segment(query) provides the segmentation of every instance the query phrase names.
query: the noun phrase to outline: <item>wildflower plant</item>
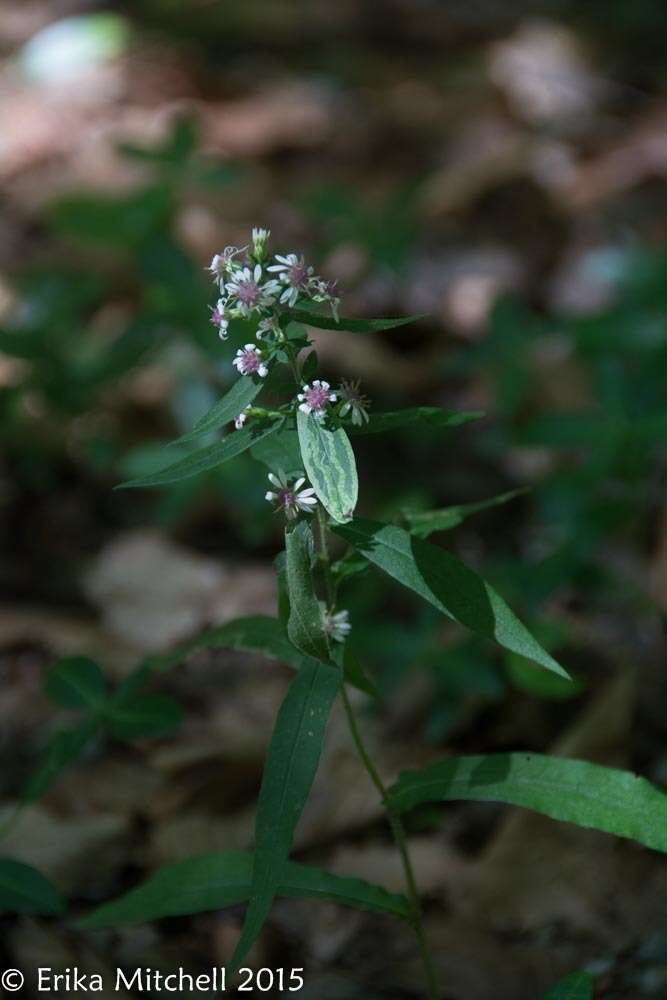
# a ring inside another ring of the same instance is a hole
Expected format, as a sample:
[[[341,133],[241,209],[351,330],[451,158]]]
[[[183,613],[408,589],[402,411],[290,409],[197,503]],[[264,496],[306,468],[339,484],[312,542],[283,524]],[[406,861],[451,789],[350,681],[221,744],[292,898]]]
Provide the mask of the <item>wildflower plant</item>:
[[[144,661],[109,704],[133,696],[151,672],[173,666],[195,649],[221,647],[258,651],[295,668],[271,736],[257,806],[253,852],[229,852],[192,858],[159,870],[148,881],[78,922],[82,928],[110,927],[247,903],[245,922],[227,972],[237,971],[263,927],[276,896],[317,897],[399,918],[414,932],[423,964],[425,990],[431,999],[442,996],[428,940],[403,817],[424,803],[458,800],[493,801],[526,807],[553,818],[625,837],[667,853],[667,796],[643,778],[601,765],[525,752],[448,757],[387,784],[365,742],[349,690],[355,688],[370,698],[377,697],[374,685],[355,655],[355,624],[340,598],[348,577],[371,566],[419,596],[447,618],[568,681],[569,674],[533,636],[486,581],[444,549],[428,541],[429,535],[466,517],[463,507],[402,515],[402,523],[386,523],[357,516],[358,479],[351,437],[426,424],[446,430],[478,416],[424,407],[377,413],[356,382],[329,383],[320,378],[307,327],[367,333],[397,327],[415,318],[364,320],[339,317],[336,286],[318,276],[299,253],[269,255],[267,230],[255,228],[247,248],[229,247],[214,257],[209,268],[219,296],[212,318],[225,338],[236,319],[256,324],[255,341],[246,343],[229,362],[239,373],[231,388],[180,442],[195,449],[156,473],[123,485],[146,488],[176,482],[214,468],[246,451],[269,469],[267,491],[263,471],[256,483],[284,525],[284,550],[277,558],[278,616],[241,618],[204,633],[173,652]],[[394,893],[359,879],[346,878],[289,860],[293,836],[315,777],[330,712],[339,697],[358,755],[385,809],[405,875],[405,893]],[[95,686],[94,719],[105,719],[110,711]],[[194,448],[201,437],[225,429],[222,438]],[[510,494],[470,507],[476,509],[510,499]],[[81,748],[73,739],[70,759]],[[91,722],[77,731],[89,735]],[[80,693],[81,677],[72,686]]]

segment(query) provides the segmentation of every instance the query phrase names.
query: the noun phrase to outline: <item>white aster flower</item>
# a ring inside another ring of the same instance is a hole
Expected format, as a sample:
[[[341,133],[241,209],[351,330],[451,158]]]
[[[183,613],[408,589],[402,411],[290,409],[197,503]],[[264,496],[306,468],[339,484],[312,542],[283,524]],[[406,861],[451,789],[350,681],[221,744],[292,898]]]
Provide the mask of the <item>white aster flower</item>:
[[[280,281],[286,286],[280,297],[280,303],[294,307],[300,295],[307,293],[309,284],[313,276],[313,268],[305,264],[304,257],[292,253],[285,255],[275,255],[275,259],[278,263],[267,267],[268,271],[278,274]]]
[[[256,374],[262,378],[266,377],[268,373],[268,368],[263,360],[261,351],[255,344],[249,343],[242,348],[238,349],[232,363],[242,375],[249,375]]]
[[[297,398],[299,402],[299,410],[307,414],[311,414],[317,419],[323,419],[329,403],[337,401],[337,396],[335,392],[331,392],[329,382],[317,379],[312,382],[312,385],[307,384],[303,386],[302,392],[298,394]]]
[[[329,612],[323,608],[323,627],[326,634],[333,640],[340,643],[344,642],[348,636],[351,630],[351,625],[349,621],[349,613],[346,609],[336,612]]]
[[[225,309],[226,303],[221,297],[217,302],[216,306],[211,311],[210,322],[218,328],[218,332],[221,339],[227,339],[229,322],[226,316]]]
[[[244,408],[245,409],[238,414],[234,420],[234,425],[236,430],[239,430],[243,427],[247,420],[248,414],[252,406],[249,405]]]
[[[302,488],[306,481],[304,477],[300,477],[291,485],[283,473],[276,474],[270,473],[267,478],[275,489],[265,494],[265,499],[275,504],[277,511],[282,511],[290,521],[298,516],[299,512],[312,513],[318,499],[314,495],[315,491],[313,487]]]
[[[234,258],[243,252],[246,248],[239,248],[232,246],[227,246],[221,254],[215,254],[208,269],[213,276],[213,280],[219,284],[221,291],[224,291],[224,283],[226,275],[232,273],[237,265]]]
[[[252,270],[248,267],[238,268],[226,284],[226,291],[230,299],[234,300],[238,314],[247,318],[253,311],[273,304],[280,289],[279,284],[274,278],[262,284],[262,268],[260,264],[256,264]]]

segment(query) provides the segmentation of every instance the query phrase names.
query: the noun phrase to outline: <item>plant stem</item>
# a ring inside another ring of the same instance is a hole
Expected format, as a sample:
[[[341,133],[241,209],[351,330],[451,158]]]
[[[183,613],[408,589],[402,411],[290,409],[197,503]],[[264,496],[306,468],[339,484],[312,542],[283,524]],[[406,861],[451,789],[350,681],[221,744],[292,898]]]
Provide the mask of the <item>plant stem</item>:
[[[364,744],[345,685],[342,684],[342,699],[351,735],[360,758],[387,811],[388,819],[401,859],[406,882],[407,896],[411,906],[413,918],[413,925],[418,943],[430,1000],[439,1000],[440,994],[435,969],[424,929],[422,908],[408,847],[406,832],[400,815],[394,812],[388,801],[387,790],[379,773]]]
[[[411,923],[416,935],[427,984],[427,993],[429,1000],[439,1000],[440,994],[435,969],[424,929],[421,903],[409,851],[405,828],[400,814],[394,811],[388,800],[387,789],[363,741],[344,680],[341,686],[342,698],[348,724],[352,738],[362,763],[378,793],[387,812],[388,821],[400,856],[406,883],[406,893],[412,912]],[[328,609],[331,614],[335,609],[335,591],[331,574],[327,536],[328,528],[326,514],[320,502],[317,507],[317,515],[320,539],[319,556],[322,567],[327,596]]]

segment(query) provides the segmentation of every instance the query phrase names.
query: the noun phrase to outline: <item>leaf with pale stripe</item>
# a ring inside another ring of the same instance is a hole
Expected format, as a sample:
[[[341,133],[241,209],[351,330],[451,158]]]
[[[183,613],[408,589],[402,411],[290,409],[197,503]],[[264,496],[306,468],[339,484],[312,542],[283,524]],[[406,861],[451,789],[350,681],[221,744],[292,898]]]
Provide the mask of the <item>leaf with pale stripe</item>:
[[[324,662],[330,662],[330,653],[328,640],[324,631],[321,607],[315,591],[311,565],[313,549],[313,539],[310,526],[303,520],[285,532],[286,570],[286,578],[290,609],[287,627],[288,636],[293,645],[304,654]]]
[[[552,818],[636,841],[650,848],[667,853],[667,794],[637,774],[583,761],[526,753],[510,753],[484,756],[453,757],[401,775],[389,791],[389,801],[392,807],[403,812],[427,802],[457,800],[490,801],[525,807]]]
[[[310,414],[299,412],[297,418],[297,427],[304,468],[320,502],[336,522],[345,523],[351,519],[358,500],[358,480],[354,454],[348,437],[344,429],[329,430],[321,424]]]

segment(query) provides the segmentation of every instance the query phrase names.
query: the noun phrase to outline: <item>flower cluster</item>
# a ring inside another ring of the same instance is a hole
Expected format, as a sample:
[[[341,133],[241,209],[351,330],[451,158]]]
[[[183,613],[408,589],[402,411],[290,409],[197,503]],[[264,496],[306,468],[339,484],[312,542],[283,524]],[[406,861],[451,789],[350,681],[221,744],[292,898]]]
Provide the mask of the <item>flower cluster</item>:
[[[317,275],[301,254],[292,253],[271,255],[267,249],[270,233],[267,229],[253,228],[250,243],[243,247],[229,246],[213,257],[209,269],[218,290],[218,298],[209,318],[222,339],[227,339],[230,321],[235,319],[256,320],[256,343],[250,342],[237,349],[232,363],[240,375],[257,381],[267,378],[272,364],[289,364],[297,386],[296,394],[277,411],[249,405],[240,410],[233,422],[236,431],[240,431],[249,423],[278,417],[293,429],[297,410],[321,424],[336,428],[342,419],[348,418],[353,425],[360,426],[368,421],[369,402],[360,390],[359,381],[343,381],[334,391],[329,383],[317,377],[307,382],[300,375],[299,353],[307,342],[285,332],[282,325],[290,320],[288,310],[305,301],[328,304],[337,323],[339,301],[335,282],[329,282]],[[289,480],[282,471],[277,470],[269,475],[272,488],[266,494],[266,499],[290,521],[304,514],[312,514],[318,503],[315,489],[308,484],[303,474]],[[333,640],[342,642],[349,629],[347,612],[325,613],[324,628]]]
[[[328,303],[336,319],[339,301],[335,282],[329,282],[316,275],[313,268],[305,262],[303,256],[294,253],[275,255],[273,264],[267,254],[267,246],[271,231],[254,227],[250,245],[241,248],[230,246],[214,256],[208,269],[219,289],[220,297],[210,319],[218,327],[221,338],[226,338],[230,318],[247,318],[256,314],[260,316],[264,332],[279,329],[275,312],[280,306],[292,308],[301,300]]]

